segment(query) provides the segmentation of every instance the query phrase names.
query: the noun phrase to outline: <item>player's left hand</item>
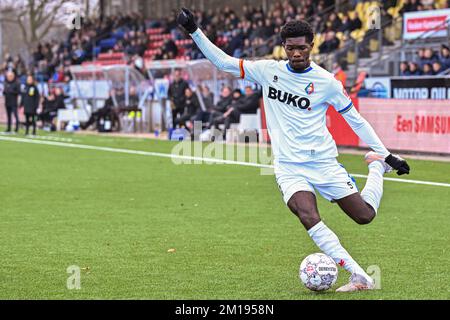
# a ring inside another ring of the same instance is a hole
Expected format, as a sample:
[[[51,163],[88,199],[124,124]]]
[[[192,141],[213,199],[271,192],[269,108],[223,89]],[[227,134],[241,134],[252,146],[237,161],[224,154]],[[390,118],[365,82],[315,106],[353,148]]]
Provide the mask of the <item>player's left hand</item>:
[[[177,20],[178,24],[182,26],[187,32],[191,34],[196,31],[198,27],[195,21],[195,18],[192,12],[186,8],[183,7],[180,12],[177,18]]]
[[[389,165],[394,169],[397,170],[397,175],[409,174],[410,170],[410,168],[406,161],[398,156],[397,156],[390,154],[385,158],[385,162]]]

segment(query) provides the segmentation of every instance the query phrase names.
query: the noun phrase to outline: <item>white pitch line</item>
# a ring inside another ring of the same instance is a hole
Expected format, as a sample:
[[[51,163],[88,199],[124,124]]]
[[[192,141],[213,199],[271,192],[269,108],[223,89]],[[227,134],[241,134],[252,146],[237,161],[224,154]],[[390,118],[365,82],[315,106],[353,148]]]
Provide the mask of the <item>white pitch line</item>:
[[[256,163],[220,159],[175,155],[171,154],[136,150],[125,149],[105,147],[89,145],[78,144],[49,141],[11,137],[0,136],[0,140],[17,142],[64,147],[91,150],[103,151],[128,154],[149,156],[169,158],[217,163],[224,164],[228,164],[245,166],[263,168],[273,168],[273,165],[267,165]],[[436,186],[445,187],[450,187],[450,183],[444,183],[416,180],[410,180],[395,178],[384,177],[384,180],[405,183]],[[351,174],[352,176],[360,178],[367,178],[367,175],[355,174]]]

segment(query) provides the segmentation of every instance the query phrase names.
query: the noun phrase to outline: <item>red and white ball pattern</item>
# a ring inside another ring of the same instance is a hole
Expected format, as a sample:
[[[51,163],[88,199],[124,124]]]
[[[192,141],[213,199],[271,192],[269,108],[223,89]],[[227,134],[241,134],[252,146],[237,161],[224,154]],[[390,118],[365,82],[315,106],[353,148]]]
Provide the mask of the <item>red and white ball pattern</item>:
[[[322,253],[315,253],[308,256],[301,262],[300,266],[299,275],[300,279],[305,286],[309,289],[315,291],[323,291],[327,290],[332,287],[335,283],[337,279],[338,275],[338,269],[336,264],[332,258]]]

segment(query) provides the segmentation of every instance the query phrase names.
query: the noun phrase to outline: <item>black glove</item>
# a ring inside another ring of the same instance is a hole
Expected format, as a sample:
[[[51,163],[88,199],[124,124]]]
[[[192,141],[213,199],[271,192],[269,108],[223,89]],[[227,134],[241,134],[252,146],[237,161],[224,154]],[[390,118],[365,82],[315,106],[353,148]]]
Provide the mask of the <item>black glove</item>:
[[[389,165],[394,169],[397,170],[397,175],[408,174],[409,174],[410,168],[406,161],[403,159],[397,156],[390,154],[385,158],[385,162]]]
[[[178,24],[182,26],[187,32],[191,34],[196,31],[198,27],[195,21],[194,15],[193,15],[191,11],[183,7],[178,15],[177,20]]]

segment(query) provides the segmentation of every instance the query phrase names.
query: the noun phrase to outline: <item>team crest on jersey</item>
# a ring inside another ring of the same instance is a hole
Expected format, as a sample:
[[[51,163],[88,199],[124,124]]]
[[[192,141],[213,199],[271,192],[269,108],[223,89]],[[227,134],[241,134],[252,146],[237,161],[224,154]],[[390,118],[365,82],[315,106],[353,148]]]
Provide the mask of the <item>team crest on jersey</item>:
[[[305,91],[308,95],[312,94],[314,91],[314,85],[312,82],[310,83],[306,86]]]

